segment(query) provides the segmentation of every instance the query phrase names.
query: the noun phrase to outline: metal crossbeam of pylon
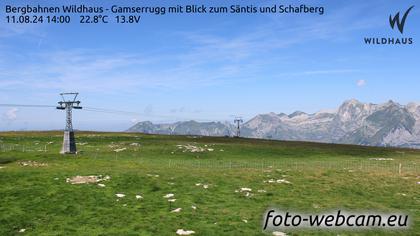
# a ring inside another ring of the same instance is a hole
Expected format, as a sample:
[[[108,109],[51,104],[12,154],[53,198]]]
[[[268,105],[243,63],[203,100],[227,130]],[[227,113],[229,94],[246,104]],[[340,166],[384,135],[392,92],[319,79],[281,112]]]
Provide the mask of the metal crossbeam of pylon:
[[[235,121],[233,122],[237,124],[236,137],[240,137],[240,124],[244,122],[243,121],[241,117],[237,117],[233,120]]]
[[[80,101],[76,101],[78,94],[79,93],[73,92],[71,93],[60,93],[61,98],[62,96],[62,101],[57,102],[60,105],[56,107],[57,109],[66,111],[66,124],[64,132],[63,144],[62,149],[60,153],[65,154],[76,154],[77,152],[74,133],[72,122],[72,110],[75,109],[83,109],[80,105]]]

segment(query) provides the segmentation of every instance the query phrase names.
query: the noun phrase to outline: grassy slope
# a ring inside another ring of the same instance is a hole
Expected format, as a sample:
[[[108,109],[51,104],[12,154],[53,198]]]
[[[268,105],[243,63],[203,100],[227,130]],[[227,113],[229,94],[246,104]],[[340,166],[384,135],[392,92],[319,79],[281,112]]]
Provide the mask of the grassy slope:
[[[243,139],[146,135],[121,133],[77,133],[78,141],[87,144],[77,146],[81,152],[78,156],[63,156],[58,154],[62,138],[59,132],[26,133],[0,133],[0,144],[19,144],[14,151],[0,151],[0,165],[6,167],[0,170],[0,235],[15,235],[19,229],[26,228],[26,235],[175,235],[175,231],[181,228],[196,231],[196,235],[264,235],[261,231],[262,215],[269,206],[301,212],[315,213],[338,209],[393,212],[409,213],[413,220],[410,230],[390,232],[380,231],[340,232],[340,235],[402,235],[415,235],[420,233],[420,192],[418,182],[420,151],[294,142],[285,142]],[[77,175],[100,175],[111,175],[104,189],[94,185],[71,185],[65,182],[65,178]],[[213,152],[196,153],[184,152],[177,148],[176,144],[212,145]],[[169,213],[169,205],[163,196],[168,193],[174,193],[177,200],[172,207],[182,207],[181,213]],[[34,160],[48,164],[48,167],[24,167],[18,164],[20,160]],[[298,235],[338,235],[332,231],[304,232],[287,232]],[[242,187],[252,188],[254,196],[248,198],[234,191]],[[288,179],[292,184],[268,184],[263,181],[270,179]],[[394,161],[373,161],[368,158],[394,158]],[[115,193],[125,193],[126,197],[117,202]],[[402,162],[403,171],[400,176],[395,166]],[[117,154],[111,150],[124,147],[128,149]],[[210,185],[208,190],[194,184],[205,183]],[[40,152],[49,141],[55,142],[47,146],[47,152]],[[135,200],[135,194],[141,194],[145,199]],[[140,147],[130,146],[134,142],[141,143]],[[264,189],[267,193],[258,193],[257,189]],[[197,206],[197,210],[192,210],[191,205]]]

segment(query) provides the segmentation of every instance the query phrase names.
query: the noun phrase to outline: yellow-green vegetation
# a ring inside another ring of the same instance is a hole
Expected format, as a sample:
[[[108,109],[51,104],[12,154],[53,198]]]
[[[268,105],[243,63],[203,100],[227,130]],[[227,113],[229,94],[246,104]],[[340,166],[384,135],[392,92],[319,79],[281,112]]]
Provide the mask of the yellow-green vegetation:
[[[409,214],[412,220],[410,229],[403,231],[366,230],[362,231],[301,231],[285,232],[290,235],[420,235],[420,196],[419,171],[420,151],[405,149],[382,148],[298,142],[286,142],[251,139],[146,135],[134,133],[106,133],[80,132],[76,134],[79,153],[75,155],[60,155],[62,132],[9,132],[0,134],[0,235],[176,235],[177,229],[194,230],[196,235],[268,235],[262,232],[262,216],[269,206],[294,212],[313,213],[340,209],[352,211],[401,212]],[[96,183],[71,184],[69,179],[75,176],[96,176],[105,180]],[[249,194],[237,190],[242,188],[251,188]],[[174,197],[165,198],[170,192]],[[177,199],[169,204],[168,199]],[[170,212],[179,208],[178,212]]]

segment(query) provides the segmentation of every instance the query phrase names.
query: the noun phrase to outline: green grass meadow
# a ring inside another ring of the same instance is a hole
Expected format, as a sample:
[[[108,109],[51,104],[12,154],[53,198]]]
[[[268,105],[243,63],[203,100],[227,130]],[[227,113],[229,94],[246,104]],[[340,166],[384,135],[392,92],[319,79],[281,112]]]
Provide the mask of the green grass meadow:
[[[198,235],[272,235],[262,231],[263,214],[270,207],[311,214],[340,210],[363,212],[406,213],[412,218],[408,230],[369,230],[347,231],[313,230],[283,231],[289,235],[420,235],[420,150],[352,146],[327,144],[216,137],[149,135],[134,133],[110,133],[76,132],[79,153],[75,155],[61,155],[62,132],[0,132],[0,235],[176,235],[177,229],[192,230]],[[66,179],[79,175],[109,175],[112,179],[102,182],[106,187],[100,187],[96,184],[69,184]],[[190,145],[202,148],[204,152],[192,152],[176,145]],[[251,197],[236,191],[241,188],[252,188]],[[21,162],[45,163],[48,166],[23,166]],[[176,201],[170,205],[164,196],[172,192]],[[271,179],[284,179],[291,183],[267,183]],[[170,211],[177,208],[183,208],[178,214]],[[115,197],[117,193],[126,194],[123,198]],[[141,195],[144,199],[136,199],[135,195]]]

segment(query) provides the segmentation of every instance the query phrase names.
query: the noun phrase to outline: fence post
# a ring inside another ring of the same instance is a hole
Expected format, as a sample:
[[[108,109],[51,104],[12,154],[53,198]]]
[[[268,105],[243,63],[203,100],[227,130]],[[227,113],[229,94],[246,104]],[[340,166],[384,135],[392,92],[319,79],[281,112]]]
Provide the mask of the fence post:
[[[399,163],[399,167],[398,171],[399,175],[401,175],[402,169],[402,163]]]

